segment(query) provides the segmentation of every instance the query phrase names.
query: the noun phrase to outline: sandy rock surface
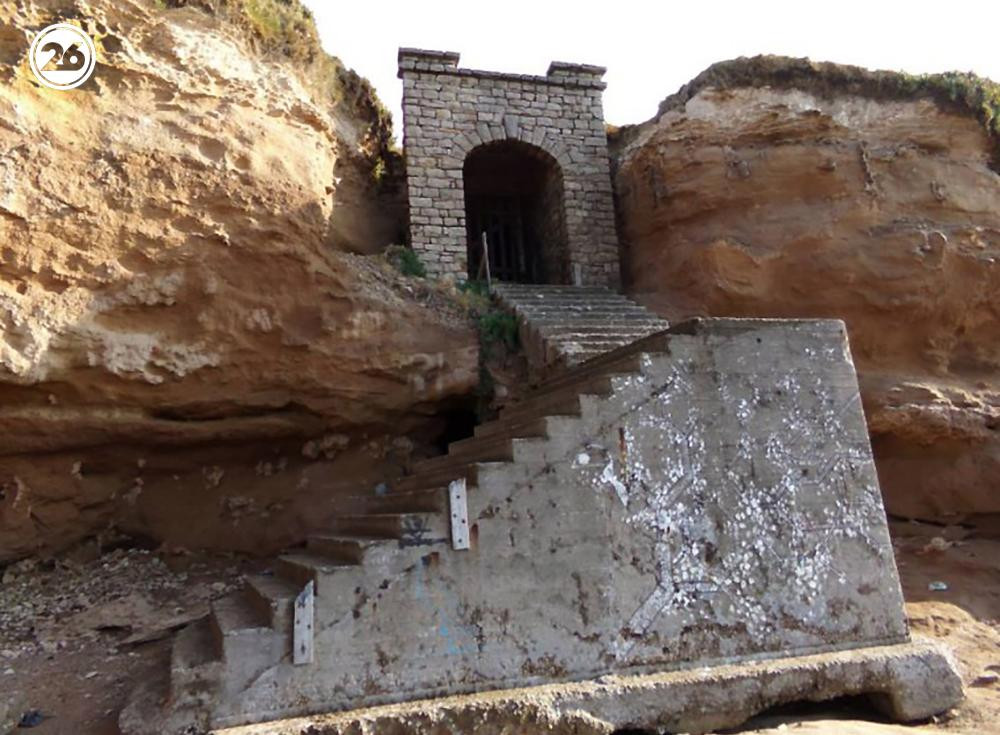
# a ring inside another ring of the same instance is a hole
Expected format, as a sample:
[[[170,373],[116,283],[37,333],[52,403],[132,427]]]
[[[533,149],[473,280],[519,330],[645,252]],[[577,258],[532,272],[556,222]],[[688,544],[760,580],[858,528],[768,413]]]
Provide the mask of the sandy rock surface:
[[[336,64],[320,55],[312,66],[263,48],[244,29],[193,4],[179,8],[150,0],[43,1],[0,5],[0,436],[0,561],[62,546],[113,525],[173,546],[274,550],[332,511],[339,490],[375,487],[414,447],[403,435],[434,438],[441,425],[428,417],[476,384],[477,342],[462,318],[433,307],[436,295],[395,275],[370,256],[398,234],[398,212],[384,205],[373,175],[379,143],[371,99],[350,73],[318,78]],[[56,19],[80,19],[98,43],[98,65],[92,80],[71,93],[47,90],[34,83],[26,56],[32,33]]]
[[[659,118],[627,131],[618,144],[616,177],[629,290],[671,320],[693,315],[844,318],[861,381],[883,491],[890,513],[928,519],[1000,512],[1000,381],[1000,264],[1000,177],[991,165],[995,142],[968,111],[923,98],[873,98],[863,79],[848,90],[839,80],[855,72],[840,66],[825,74],[778,60],[775,80],[791,65],[804,86],[703,86],[685,99],[668,99]]]

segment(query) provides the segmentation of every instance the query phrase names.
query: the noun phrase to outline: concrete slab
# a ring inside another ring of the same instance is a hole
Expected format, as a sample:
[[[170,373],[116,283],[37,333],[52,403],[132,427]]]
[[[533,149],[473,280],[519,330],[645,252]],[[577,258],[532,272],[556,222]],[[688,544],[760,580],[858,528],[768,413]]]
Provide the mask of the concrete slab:
[[[507,690],[429,700],[217,730],[215,735],[353,735],[368,732],[391,735],[416,733],[498,735],[517,732],[607,735],[619,729],[644,729],[697,734],[734,726],[770,707],[793,701],[821,701],[845,695],[870,695],[894,720],[918,721],[948,708],[962,698],[962,684],[946,651],[933,641],[917,640],[910,643],[691,670],[632,676],[611,675],[591,681]]]

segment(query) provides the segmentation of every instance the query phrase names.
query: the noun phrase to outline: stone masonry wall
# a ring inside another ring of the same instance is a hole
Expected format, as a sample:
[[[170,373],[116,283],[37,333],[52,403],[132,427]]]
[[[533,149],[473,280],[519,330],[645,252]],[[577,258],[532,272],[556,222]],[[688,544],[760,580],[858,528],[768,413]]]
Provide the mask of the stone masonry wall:
[[[565,221],[568,244],[568,272],[572,280],[587,284],[618,286],[619,261],[602,101],[604,68],[552,62],[546,77],[458,69],[458,53],[399,49],[399,75],[403,82],[403,120],[410,216],[411,243],[433,276],[464,278],[467,272],[467,240],[462,166],[470,150],[495,141],[516,140],[544,150],[554,159],[562,173],[565,196]]]

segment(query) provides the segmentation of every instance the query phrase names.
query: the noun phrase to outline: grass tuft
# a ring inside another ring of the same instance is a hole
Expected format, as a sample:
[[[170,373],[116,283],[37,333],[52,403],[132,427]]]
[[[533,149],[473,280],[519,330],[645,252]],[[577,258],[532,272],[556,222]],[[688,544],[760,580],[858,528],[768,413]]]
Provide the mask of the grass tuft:
[[[422,262],[417,254],[413,249],[400,245],[392,245],[385,249],[385,256],[397,269],[403,275],[409,277],[425,278],[427,274],[425,265]]]

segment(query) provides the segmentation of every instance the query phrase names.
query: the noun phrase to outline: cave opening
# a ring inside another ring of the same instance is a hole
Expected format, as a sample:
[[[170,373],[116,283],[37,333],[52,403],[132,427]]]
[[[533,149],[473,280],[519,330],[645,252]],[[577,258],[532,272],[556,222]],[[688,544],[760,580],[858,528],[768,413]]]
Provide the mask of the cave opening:
[[[482,243],[484,232],[488,246],[489,271],[493,280],[524,283],[569,283],[569,276],[563,175],[558,162],[542,148],[520,141],[506,140],[478,146],[467,155],[463,169],[467,232],[469,279],[477,280],[485,277]]]
[[[440,427],[430,443],[440,454],[446,454],[450,443],[473,437],[475,428],[479,422],[476,400],[471,397],[468,401],[457,402],[446,410],[441,411],[436,417],[441,421]]]

